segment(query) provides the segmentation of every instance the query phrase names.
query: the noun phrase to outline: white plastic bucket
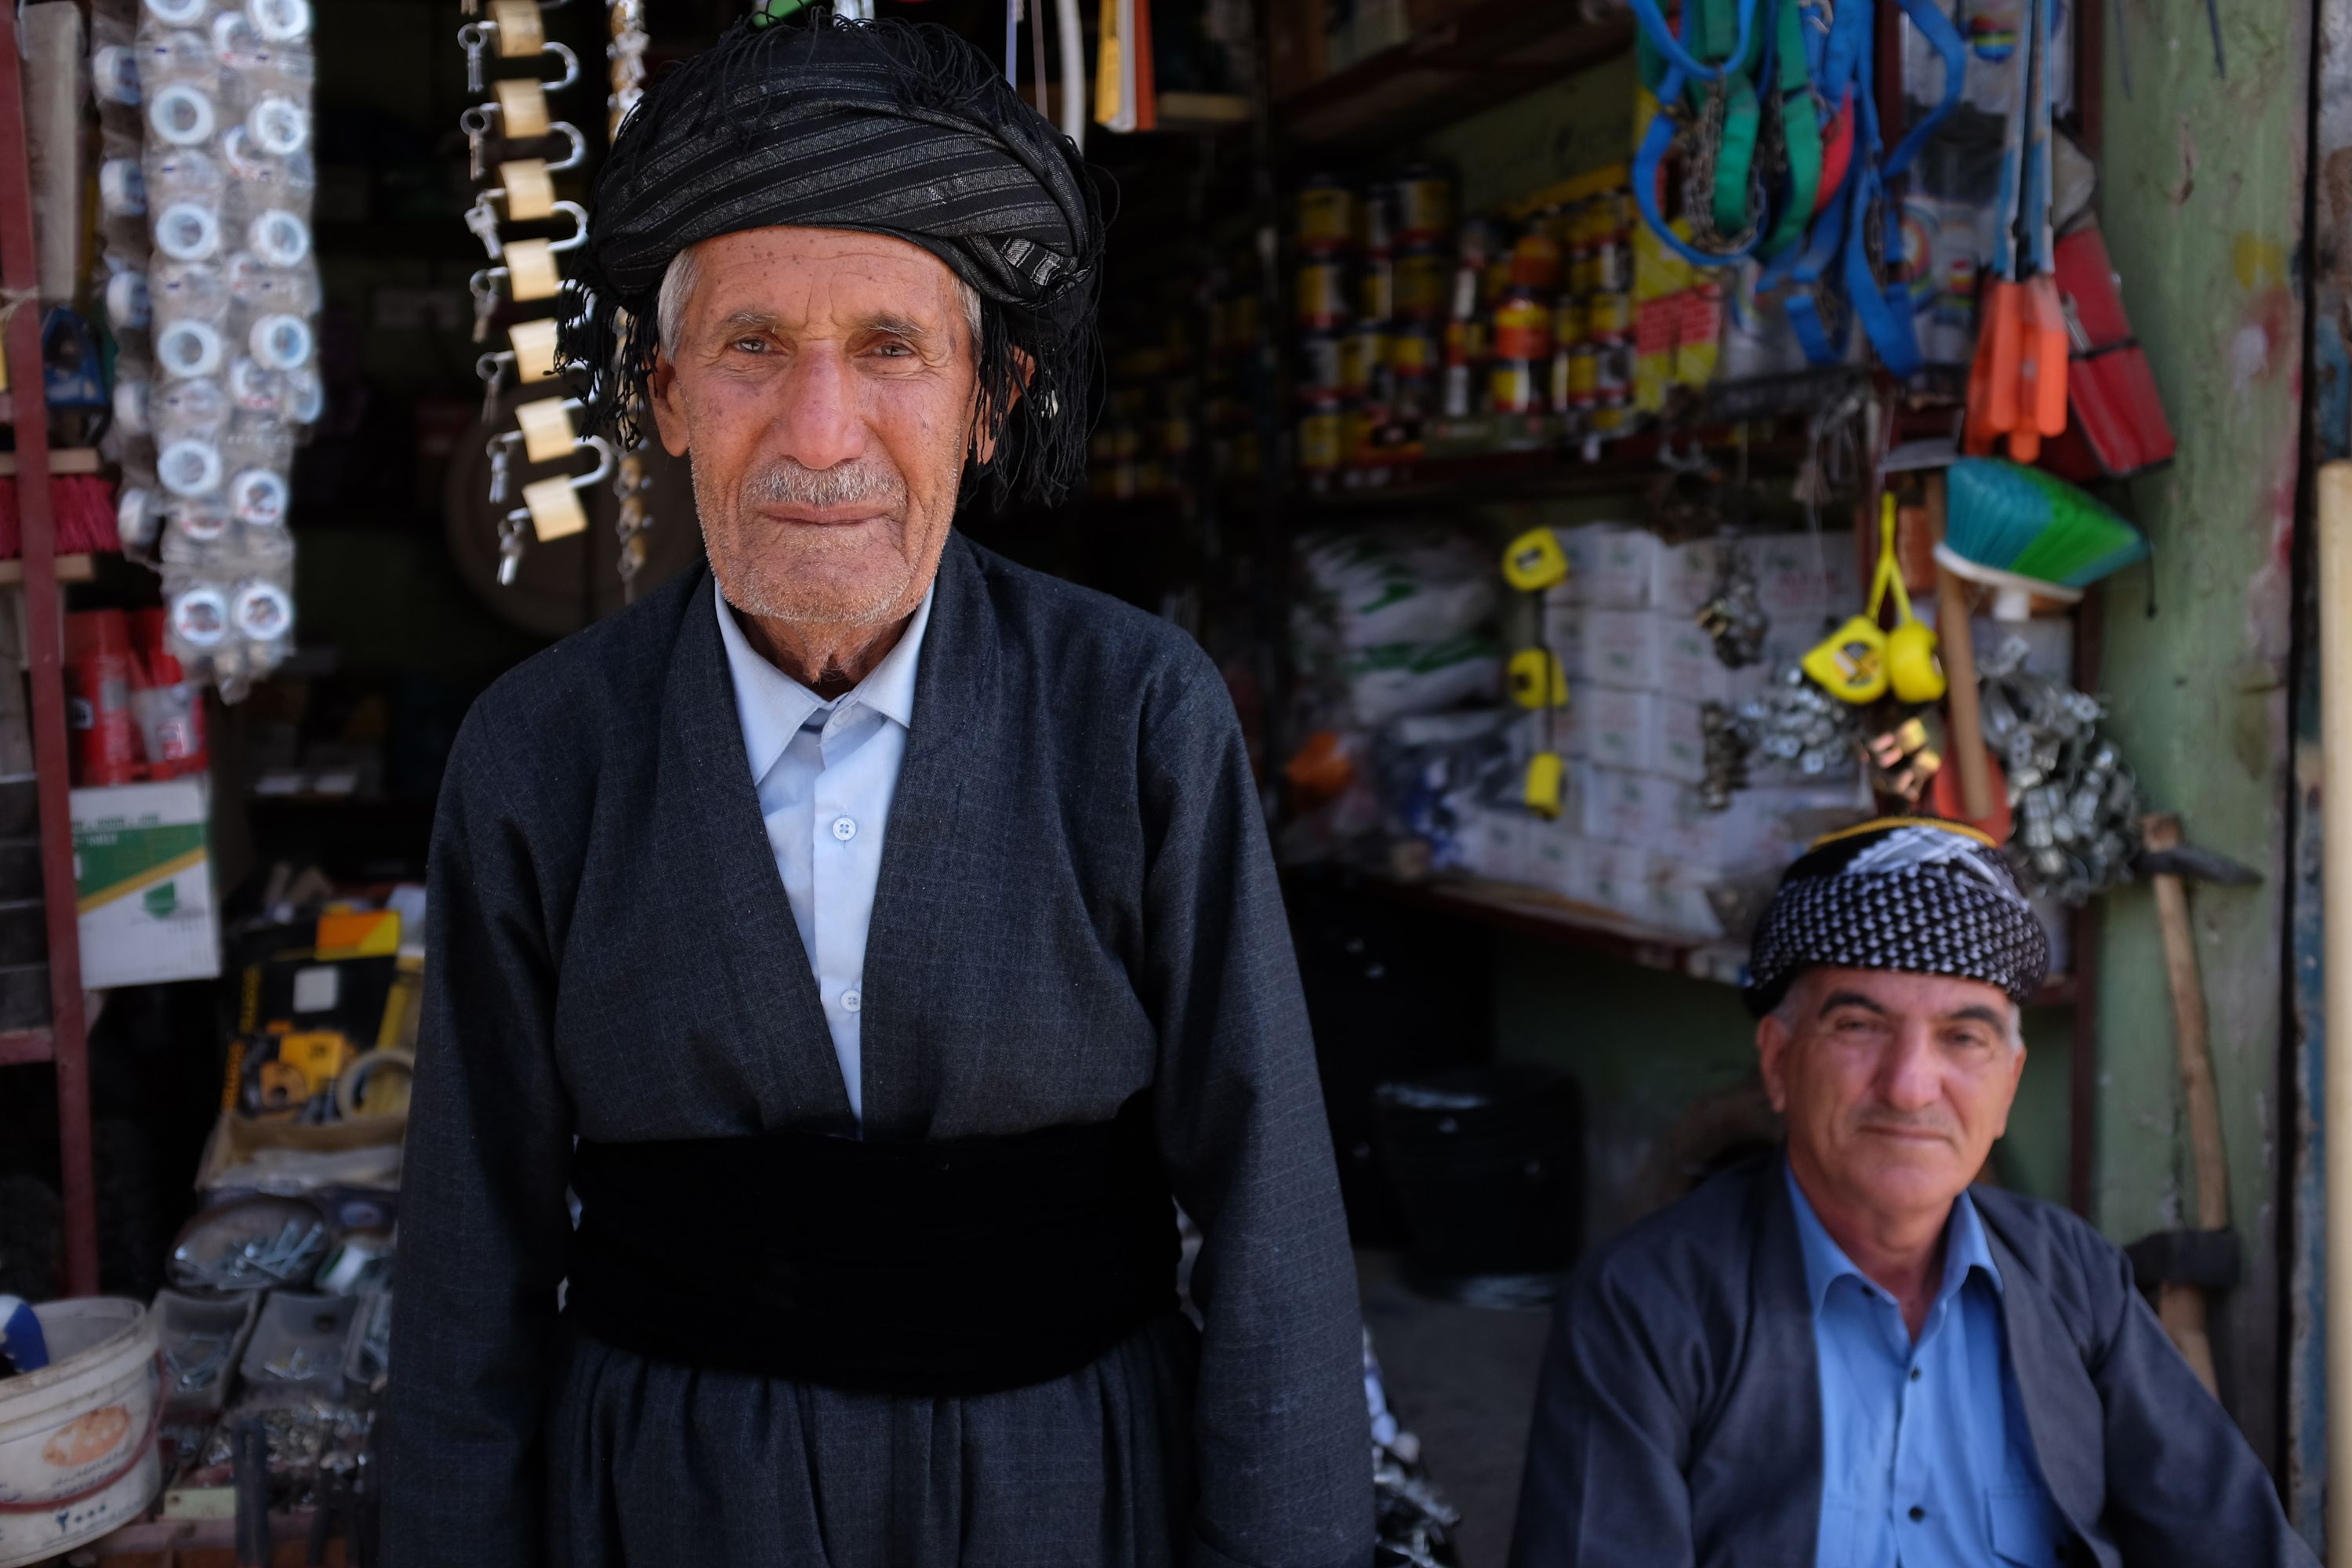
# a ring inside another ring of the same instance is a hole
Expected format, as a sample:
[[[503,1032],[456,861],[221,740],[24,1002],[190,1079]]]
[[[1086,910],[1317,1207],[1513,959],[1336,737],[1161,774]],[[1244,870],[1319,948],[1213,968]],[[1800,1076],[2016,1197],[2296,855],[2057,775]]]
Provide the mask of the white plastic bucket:
[[[134,1520],[160,1490],[162,1479],[155,1441],[162,1413],[162,1378],[153,1324],[143,1304],[129,1300],[100,1298],[48,1303],[35,1308],[52,1358],[46,1369],[0,1382],[0,1568],[18,1568],[63,1552]]]

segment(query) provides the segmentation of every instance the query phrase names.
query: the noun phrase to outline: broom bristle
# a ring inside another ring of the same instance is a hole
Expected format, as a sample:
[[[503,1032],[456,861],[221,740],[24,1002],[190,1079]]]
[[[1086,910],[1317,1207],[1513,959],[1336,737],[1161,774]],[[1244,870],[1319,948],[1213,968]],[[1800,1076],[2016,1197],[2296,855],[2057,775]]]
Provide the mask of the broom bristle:
[[[2147,554],[2147,539],[2123,518],[2076,487],[2048,474],[2000,459],[1966,458],[1949,469],[1947,543],[1959,556],[1979,565],[2071,588],[2082,588]]]

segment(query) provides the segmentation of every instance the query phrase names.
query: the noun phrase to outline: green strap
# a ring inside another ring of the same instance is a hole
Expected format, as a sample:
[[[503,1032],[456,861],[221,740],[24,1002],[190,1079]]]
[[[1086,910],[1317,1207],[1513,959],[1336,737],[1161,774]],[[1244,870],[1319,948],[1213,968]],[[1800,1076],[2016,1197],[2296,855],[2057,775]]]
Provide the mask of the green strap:
[[[1808,75],[1798,0],[1779,0],[1775,38],[1776,88],[1780,96],[1783,141],[1790,174],[1789,194],[1774,228],[1759,250],[1767,258],[1799,240],[1811,221],[1818,196],[1824,153],[1819,107]]]
[[[1769,255],[1799,239],[1811,222],[1819,190],[1823,153],[1822,117],[1807,73],[1799,0],[1684,0],[1691,9],[1685,47],[1693,58],[1711,64],[1725,58],[1738,46],[1738,9],[1743,3],[1772,5],[1774,80],[1769,91],[1779,117],[1790,173],[1788,197],[1761,251]],[[1748,231],[1756,159],[1766,105],[1755,79],[1766,37],[1760,28],[1751,30],[1747,56],[1717,83],[1692,80],[1685,94],[1688,112],[1704,118],[1711,92],[1722,91],[1724,121],[1710,195],[1710,218],[1718,235],[1739,235]],[[1642,81],[1654,91],[1666,76],[1666,61],[1644,31],[1637,34],[1637,64]]]
[[[1727,78],[1728,91],[1724,129],[1716,167],[1712,203],[1715,226],[1718,234],[1736,236],[1748,232],[1752,174],[1760,123],[1760,107],[1752,80],[1747,74]]]

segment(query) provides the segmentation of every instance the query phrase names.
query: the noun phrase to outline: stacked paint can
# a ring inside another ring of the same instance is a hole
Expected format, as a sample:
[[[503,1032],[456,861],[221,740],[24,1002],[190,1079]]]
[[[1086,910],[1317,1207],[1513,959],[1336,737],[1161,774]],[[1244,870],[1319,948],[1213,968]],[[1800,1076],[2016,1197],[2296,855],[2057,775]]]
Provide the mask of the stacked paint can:
[[[1573,415],[1592,433],[1609,434],[1622,429],[1628,421],[1633,392],[1633,326],[1631,254],[1633,205],[1629,189],[1602,192],[1561,208],[1559,223],[1567,258],[1554,310],[1556,343],[1552,387],[1555,410]]]
[[[1297,447],[1298,466],[1309,474],[1332,472],[1341,466],[1344,455],[1343,430],[1349,406],[1341,374],[1342,336],[1354,322],[1355,302],[1351,264],[1356,246],[1356,193],[1333,176],[1311,176],[1297,195],[1294,237],[1293,316],[1298,331],[1297,364],[1298,404]]]
[[[1437,411],[1454,222],[1454,187],[1448,175],[1433,165],[1416,165],[1357,189],[1326,174],[1311,177],[1298,192],[1293,232],[1293,315],[1297,329],[1297,466],[1309,476],[1328,475],[1346,466],[1392,464],[1417,452],[1423,419]]]

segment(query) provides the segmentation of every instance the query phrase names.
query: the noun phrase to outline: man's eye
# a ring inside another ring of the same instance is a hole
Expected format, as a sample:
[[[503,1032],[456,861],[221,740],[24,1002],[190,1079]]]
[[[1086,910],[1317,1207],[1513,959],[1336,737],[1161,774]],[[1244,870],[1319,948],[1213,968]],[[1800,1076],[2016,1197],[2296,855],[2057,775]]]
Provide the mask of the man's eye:
[[[872,352],[888,357],[910,357],[914,351],[903,341],[888,340],[875,344]]]
[[[755,336],[746,336],[735,340],[732,345],[735,349],[749,353],[758,353],[765,352],[766,344],[764,340]]]

